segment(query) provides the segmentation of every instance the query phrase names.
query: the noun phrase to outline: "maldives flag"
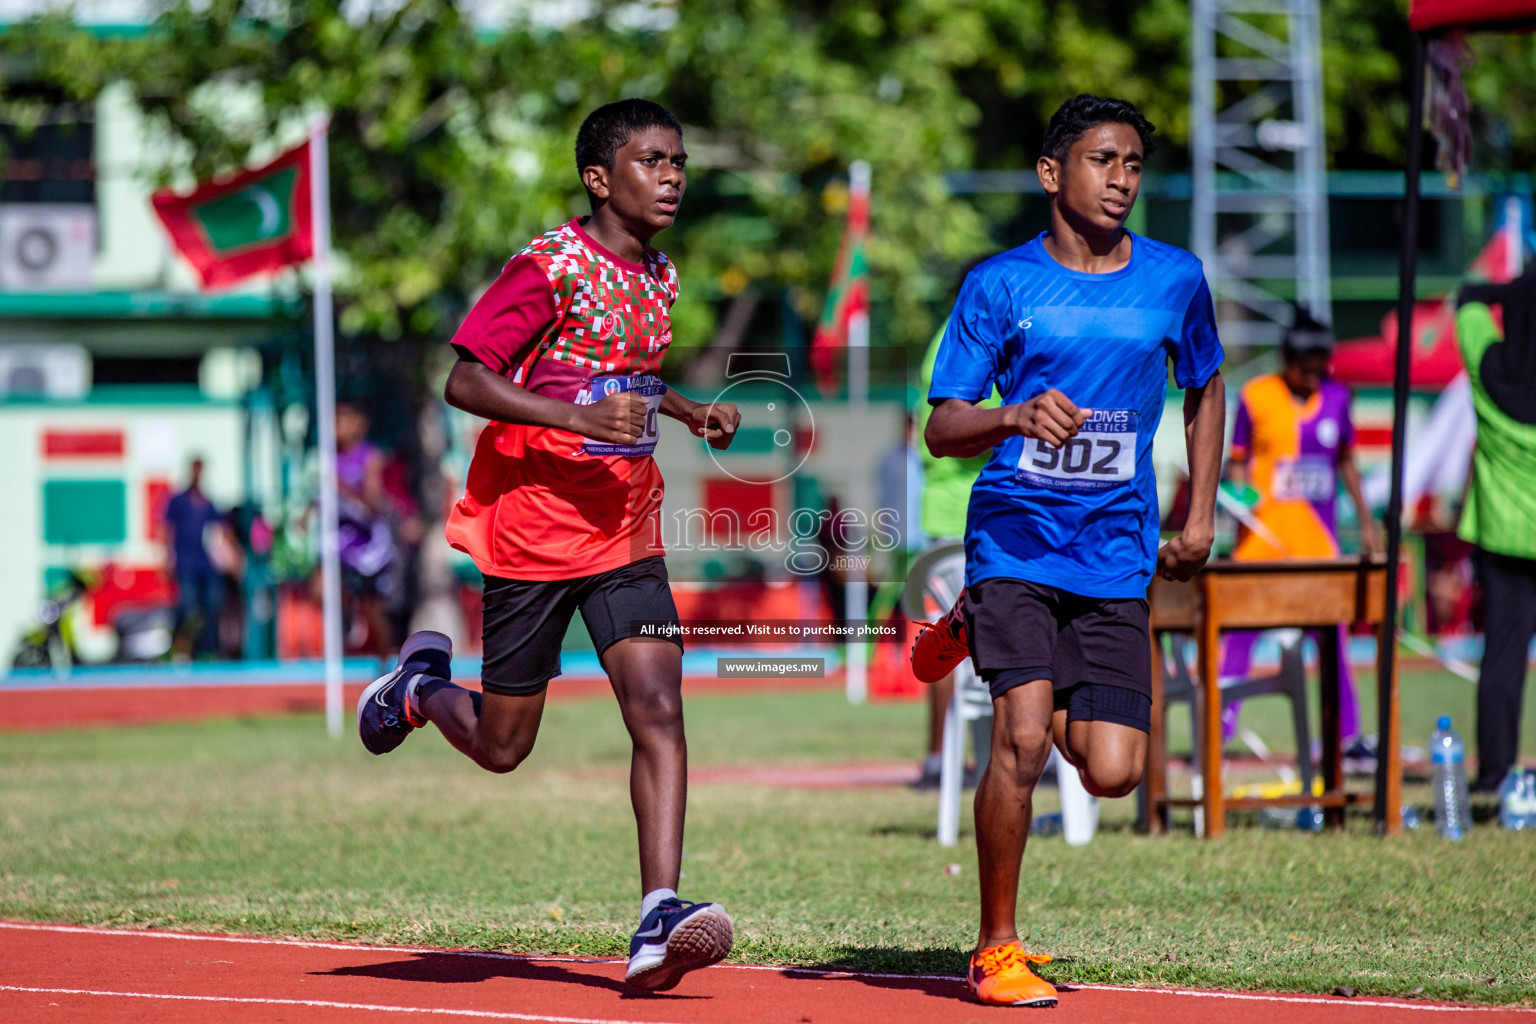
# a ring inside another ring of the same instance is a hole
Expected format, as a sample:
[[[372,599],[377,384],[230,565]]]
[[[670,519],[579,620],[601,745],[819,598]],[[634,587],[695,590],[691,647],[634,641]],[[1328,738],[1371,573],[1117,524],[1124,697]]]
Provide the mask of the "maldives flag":
[[[196,269],[205,287],[225,287],[253,275],[308,261],[313,255],[310,142],[306,142],[266,165],[225,179],[200,184],[189,195],[179,195],[167,188],[153,193],[152,204],[179,251]]]
[[[850,191],[846,222],[823,314],[812,341],[810,362],[822,391],[829,392],[835,388],[835,367],[839,353],[848,346],[849,321],[855,313],[868,313],[869,289],[867,250],[869,230],[869,193],[866,174],[861,181],[855,181]]]

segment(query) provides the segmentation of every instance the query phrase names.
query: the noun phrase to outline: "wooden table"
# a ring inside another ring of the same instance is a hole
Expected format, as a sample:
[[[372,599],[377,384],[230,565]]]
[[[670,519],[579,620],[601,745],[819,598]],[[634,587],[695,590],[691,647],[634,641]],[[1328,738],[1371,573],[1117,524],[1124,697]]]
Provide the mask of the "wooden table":
[[[1392,645],[1391,630],[1383,621],[1386,580],[1386,562],[1357,557],[1334,560],[1301,560],[1277,562],[1212,562],[1188,584],[1155,579],[1149,593],[1153,652],[1152,717],[1143,786],[1142,827],[1153,834],[1167,829],[1169,808],[1202,806],[1206,839],[1224,835],[1226,810],[1237,808],[1322,806],[1329,827],[1342,827],[1346,805],[1371,802],[1372,794],[1345,792],[1339,729],[1339,642],[1336,624],[1367,623],[1376,627],[1378,643]],[[1222,781],[1222,703],[1219,697],[1220,634],[1225,630],[1316,628],[1321,682],[1321,795],[1301,794],[1277,798],[1226,798]],[[1203,791],[1199,800],[1167,796],[1163,636],[1174,631],[1194,635],[1198,651],[1196,694]],[[1378,756],[1387,758],[1384,830],[1400,831],[1401,776],[1397,672],[1389,699],[1389,734],[1379,739]]]

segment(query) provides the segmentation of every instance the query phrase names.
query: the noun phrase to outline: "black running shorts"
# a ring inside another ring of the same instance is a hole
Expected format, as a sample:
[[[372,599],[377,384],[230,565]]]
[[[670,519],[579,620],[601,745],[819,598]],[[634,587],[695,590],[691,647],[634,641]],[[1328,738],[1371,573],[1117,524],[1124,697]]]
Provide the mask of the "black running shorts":
[[[612,643],[634,636],[632,623],[677,623],[678,618],[662,556],[653,556],[604,573],[560,581],[531,581],[485,576],[483,594],[483,651],[482,687],[486,692],[519,697],[540,692],[560,671],[561,643],[578,608],[596,649],[600,656]],[[646,638],[669,641],[683,647],[679,637]]]
[[[1087,597],[1027,581],[998,578],[981,581],[966,590],[965,615],[970,652],[977,671],[989,684],[994,700],[1015,686],[1038,679],[1052,680],[1057,708],[1067,710],[1070,720],[1106,720],[1150,731],[1151,653],[1147,602],[1143,599],[1104,599]]]

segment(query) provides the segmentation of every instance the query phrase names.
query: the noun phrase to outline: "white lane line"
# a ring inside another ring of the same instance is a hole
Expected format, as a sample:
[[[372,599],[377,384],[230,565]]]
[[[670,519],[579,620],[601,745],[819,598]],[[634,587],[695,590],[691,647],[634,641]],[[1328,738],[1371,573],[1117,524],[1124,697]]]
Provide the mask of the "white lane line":
[[[1370,1007],[1422,1011],[1535,1013],[1536,1009],[1520,1007],[1481,1005],[1439,1005],[1339,997],[1225,992],[1206,990],[1167,989],[1093,984],[1089,985],[1064,985],[1067,991],[1076,989],[1193,997],[1336,1006],[1341,1007]]]
[[[486,951],[446,950],[423,947],[409,947],[339,943],[308,940],[297,940],[236,936],[213,933],[191,933],[145,929],[129,929],[0,922],[0,929],[85,934],[105,936],[149,937],[193,941],[208,941],[244,944],[316,948],[350,951],[371,950],[418,954],[434,953],[472,957],[537,961],[592,962],[610,962],[601,958],[584,958],[565,956],[526,956]]]
[[[25,923],[0,921],[0,929],[113,936],[142,937],[350,951],[380,951],[422,955],[429,954],[517,961],[610,964],[625,963],[622,959],[591,957],[526,955],[495,952],[417,947],[385,946],[223,935],[215,933],[192,933],[139,929],[125,929]],[[1426,1011],[1536,1013],[1536,1008],[1481,1005],[1428,1004],[1310,995],[1293,995],[1064,983],[1064,989],[1097,990],[1142,994],[1177,995],[1255,1001],[1369,1007],[1385,1007]],[[711,970],[764,971],[834,977],[946,981],[961,984],[964,977],[950,975],[885,973],[823,968],[765,965],[717,964]]]
[[[40,994],[90,996],[97,997],[273,1006],[298,1006],[395,1013],[443,1015],[474,1018],[539,1022],[543,1024],[643,1024],[639,1021],[602,1018],[590,1018],[510,1012],[368,1004],[321,1000],[194,995],[5,985],[0,984],[0,991]]]
[[[216,933],[191,933],[156,930],[38,924],[0,921],[0,929],[80,934],[115,937],[155,938],[303,948],[315,948],[355,952],[378,951],[422,955],[426,954],[530,962],[549,962],[595,964],[625,964],[624,958],[525,954],[423,947],[412,947],[239,936]],[[951,981],[961,985],[963,976],[923,974],[903,974],[851,971],[843,969],[766,965],[718,964],[714,967],[736,970],[815,974],[819,976],[834,976]]]

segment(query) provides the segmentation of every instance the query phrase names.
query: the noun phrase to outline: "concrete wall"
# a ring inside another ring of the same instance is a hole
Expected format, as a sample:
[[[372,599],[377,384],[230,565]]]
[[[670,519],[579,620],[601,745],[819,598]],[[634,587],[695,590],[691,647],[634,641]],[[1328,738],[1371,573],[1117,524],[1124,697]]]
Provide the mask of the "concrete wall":
[[[185,486],[187,463],[195,453],[206,459],[204,490],[223,508],[241,500],[244,454],[241,409],[234,404],[0,403],[0,478],[6,481],[4,529],[0,531],[0,566],[4,567],[0,591],[0,673],[8,668],[22,630],[34,620],[48,569],[112,563],[128,567],[158,567],[164,563],[163,545],[151,539],[153,522],[149,497],[153,484],[164,483],[174,492]],[[126,525],[120,543],[49,544],[44,519],[44,489],[50,481],[121,481]],[[94,629],[83,638],[87,655],[108,657],[112,650],[110,632]],[[71,445],[96,449],[97,454],[64,454]],[[111,454],[113,436],[120,438],[120,454]]]

